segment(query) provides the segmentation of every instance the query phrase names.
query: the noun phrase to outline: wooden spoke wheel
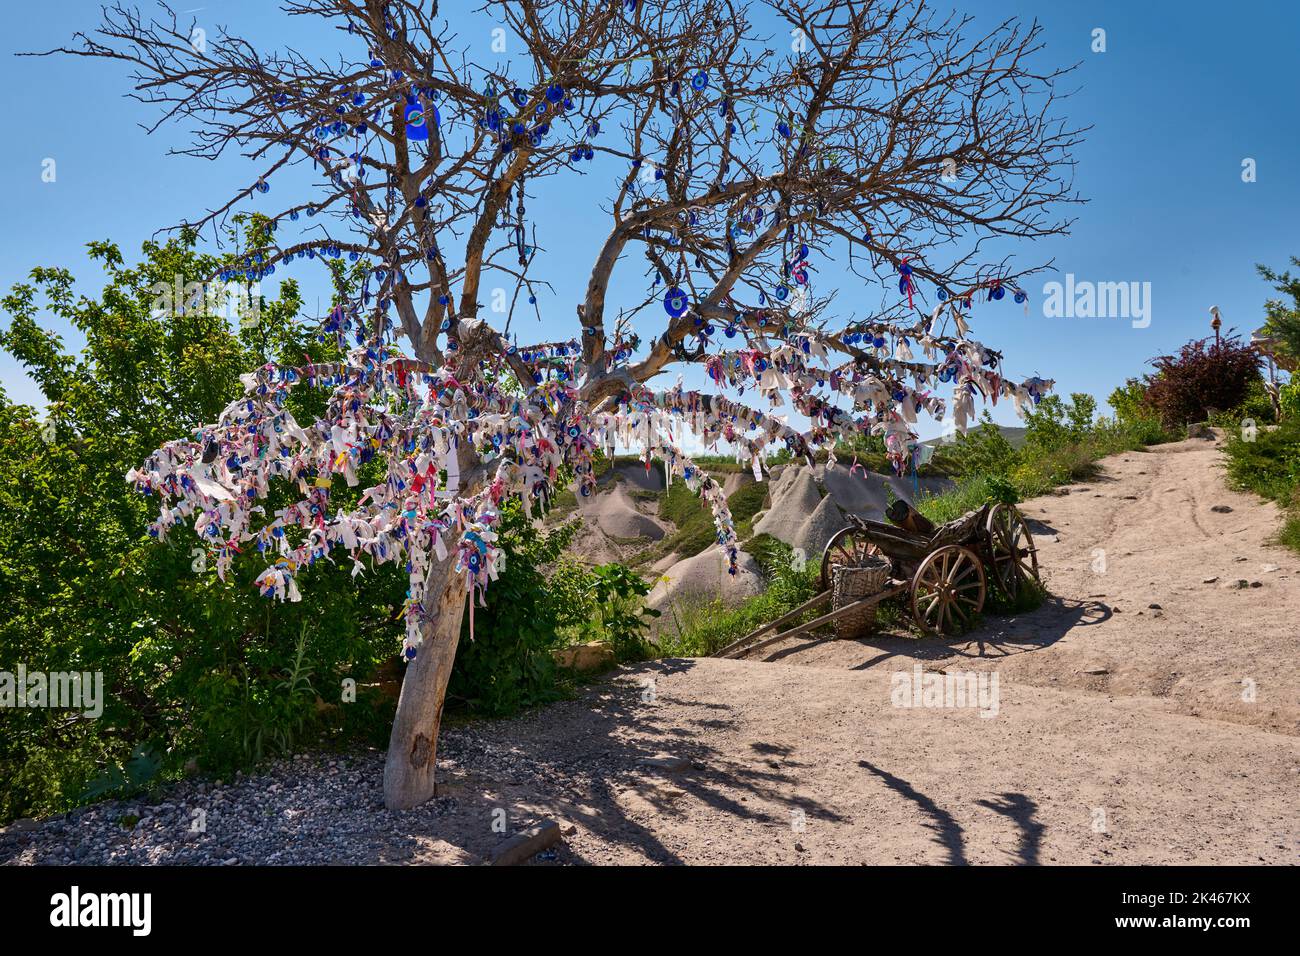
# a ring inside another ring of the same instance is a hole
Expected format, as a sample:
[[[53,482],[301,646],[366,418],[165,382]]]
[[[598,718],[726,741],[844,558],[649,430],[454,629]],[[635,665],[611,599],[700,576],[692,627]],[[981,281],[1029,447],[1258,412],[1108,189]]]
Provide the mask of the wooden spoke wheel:
[[[911,606],[915,622],[926,632],[941,634],[952,634],[972,625],[983,607],[986,594],[986,581],[980,558],[968,548],[957,545],[949,545],[937,549],[926,556],[914,574],[911,587]]]
[[[1029,580],[1038,582],[1039,575],[1035,544],[1023,517],[1015,506],[1001,503],[991,509],[986,522],[986,532],[989,568],[998,587],[1009,600],[1014,601]]]
[[[870,540],[866,531],[860,528],[850,526],[836,533],[827,544],[823,554],[821,569],[821,580],[822,590],[830,590],[831,584],[832,565],[860,566],[867,557],[874,555],[884,556],[880,548]]]

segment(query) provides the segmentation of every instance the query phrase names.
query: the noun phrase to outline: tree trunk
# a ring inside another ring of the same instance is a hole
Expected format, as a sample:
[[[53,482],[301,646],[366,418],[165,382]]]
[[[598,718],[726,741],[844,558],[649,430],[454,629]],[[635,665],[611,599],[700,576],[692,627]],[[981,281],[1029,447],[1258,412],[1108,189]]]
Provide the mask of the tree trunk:
[[[384,771],[384,798],[387,809],[401,810],[414,808],[434,796],[437,741],[444,701],[457,650],[467,595],[465,576],[454,571],[456,559],[452,541],[445,542],[452,551],[446,560],[431,565],[427,573],[426,606],[427,616],[421,627],[422,640],[414,660],[407,664],[393,724]],[[495,343],[495,335],[484,323],[468,320],[462,323],[460,360],[466,368],[474,368]],[[471,443],[462,440],[458,453],[462,494],[471,494],[479,487],[486,474]],[[432,363],[437,353],[429,342],[415,343],[417,357]]]
[[[435,603],[429,605],[430,615],[421,627],[423,639],[414,660],[407,664],[392,730],[384,772],[384,798],[387,809],[402,810],[418,806],[434,795],[437,740],[446,690],[456,654],[467,593],[464,578],[453,571],[455,554],[429,569],[430,595],[438,594]],[[439,576],[443,582],[440,594],[436,589]]]

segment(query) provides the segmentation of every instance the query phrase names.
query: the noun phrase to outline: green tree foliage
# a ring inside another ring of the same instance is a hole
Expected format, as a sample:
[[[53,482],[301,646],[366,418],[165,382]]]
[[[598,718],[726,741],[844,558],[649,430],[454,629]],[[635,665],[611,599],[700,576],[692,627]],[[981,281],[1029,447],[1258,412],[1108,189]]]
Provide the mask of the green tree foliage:
[[[1048,395],[1035,407],[1028,410],[1026,416],[1026,445],[1032,453],[1052,452],[1084,440],[1092,431],[1096,414],[1096,399],[1085,393],[1072,393],[1068,404],[1057,395]]]
[[[1025,444],[1015,449],[986,413],[977,428],[971,429],[948,448],[948,457],[956,466],[957,487],[938,495],[924,496],[915,504],[926,517],[939,524],[948,521],[990,502],[1015,503],[1044,493],[1055,486],[1093,477],[1098,458],[1171,439],[1144,405],[1145,385],[1133,379],[1113,393],[1110,399],[1116,418],[1097,417],[1097,400],[1085,393],[1073,393],[1067,402],[1055,395],[1047,396],[1026,415]]]
[[[164,776],[177,773],[190,759],[217,773],[285,746],[308,729],[382,735],[389,715],[377,695],[361,691],[356,703],[341,705],[343,679],[363,681],[399,647],[400,631],[389,610],[403,602],[403,583],[388,567],[351,579],[349,568],[323,563],[308,572],[314,580],[299,604],[274,605],[258,598],[251,584],[265,563],[255,554],[237,560],[226,582],[195,572],[197,539],[180,533],[161,547],[146,532],[155,504],[129,488],[123,474],[166,441],[210,420],[241,391],[237,375],[271,358],[334,358],[295,317],[301,304],[295,283],[284,281],[279,296],[232,316],[206,302],[164,294],[217,272],[217,259],[197,253],[189,236],[164,244],[146,243],[142,263],[130,267],[112,243],[91,243],[90,256],[104,268],[106,283],[98,296],[79,296],[67,269],[39,268],[0,301],[9,321],[0,342],[38,384],[48,406],[43,415],[0,394],[0,489],[0,670],[103,672],[106,702],[102,717],[91,721],[60,710],[6,709],[0,716],[0,757],[7,786],[0,790],[0,819],[62,809],[86,795],[143,783],[143,767]],[[86,342],[76,355],[41,324],[42,312],[69,324]]]
[[[957,438],[949,452],[949,457],[960,474],[975,474],[1006,475],[1018,461],[1016,451],[986,409],[982,414],[978,425]]]
[[[1300,276],[1294,276],[1288,271],[1278,272],[1260,263],[1256,268],[1262,278],[1272,283],[1279,297],[1269,299],[1265,305],[1267,320],[1266,327],[1269,333],[1281,340],[1288,356],[1300,361]],[[1300,266],[1300,257],[1291,257],[1291,265]]]
[[[1252,491],[1279,504],[1284,511],[1283,524],[1278,536],[1279,542],[1300,553],[1300,417],[1287,416],[1277,428],[1243,434],[1238,430],[1229,430],[1226,451],[1228,479],[1235,486]]]

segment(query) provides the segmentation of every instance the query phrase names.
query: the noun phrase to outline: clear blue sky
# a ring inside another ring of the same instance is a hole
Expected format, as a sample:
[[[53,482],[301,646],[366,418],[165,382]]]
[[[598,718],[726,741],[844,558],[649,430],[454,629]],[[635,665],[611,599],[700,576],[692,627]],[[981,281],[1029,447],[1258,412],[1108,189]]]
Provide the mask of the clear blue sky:
[[[1208,306],[1219,304],[1227,323],[1245,331],[1260,324],[1268,287],[1254,273],[1256,261],[1280,267],[1300,249],[1300,144],[1295,57],[1300,45],[1300,5],[1291,0],[1262,0],[1243,6],[1187,0],[1030,3],[1026,0],[971,0],[953,5],[989,23],[1004,16],[1038,17],[1046,27],[1047,62],[1080,64],[1061,112],[1075,125],[1095,127],[1078,153],[1077,187],[1090,204],[1077,208],[1073,235],[1016,249],[1021,264],[1054,259],[1056,273],[1032,278],[1029,317],[1007,300],[977,313],[976,336],[1005,350],[1010,372],[1056,378],[1060,392],[1088,391],[1103,399],[1116,384],[1143,371],[1148,359],[1208,332]],[[85,242],[108,238],[119,242],[130,257],[153,231],[197,214],[249,181],[254,170],[237,161],[214,164],[164,154],[184,136],[176,126],[147,137],[137,124],[154,119],[154,111],[127,98],[126,70],[104,61],[16,58],[12,53],[67,43],[72,32],[98,23],[98,3],[87,0],[46,0],[38,4],[9,5],[0,46],[0,90],[6,134],[0,161],[0,285],[5,290],[36,265],[69,265],[87,293],[98,289],[99,277],[84,258]],[[546,273],[557,294],[540,298],[546,320],[537,338],[573,334],[573,307],[586,281],[581,267],[609,226],[590,205],[593,180],[561,177],[530,203],[556,266]],[[1046,318],[1042,313],[1043,283],[1070,273],[1085,281],[1151,283],[1152,321],[1140,330],[1124,319]],[[268,0],[178,0],[212,35],[220,23],[265,45],[287,44],[316,51],[329,34],[304,32],[303,18],[287,18]],[[40,404],[39,393],[10,359],[0,356],[0,379],[12,399]],[[460,35],[482,61],[491,61],[489,32],[477,21]],[[1106,30],[1106,53],[1091,52],[1093,28]],[[1257,182],[1242,182],[1242,160],[1257,162]],[[57,181],[42,183],[42,161],[57,161]],[[294,271],[310,293],[320,288],[307,273]],[[997,418],[1010,424],[1010,410],[1000,406]],[[475,3],[444,2],[444,12]]]

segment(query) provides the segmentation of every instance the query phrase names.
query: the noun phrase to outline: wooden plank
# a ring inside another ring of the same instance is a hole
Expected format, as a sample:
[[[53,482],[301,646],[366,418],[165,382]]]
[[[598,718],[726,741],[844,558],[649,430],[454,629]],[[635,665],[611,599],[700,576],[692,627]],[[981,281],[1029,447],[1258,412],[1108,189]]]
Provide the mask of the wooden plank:
[[[852,611],[875,604],[905,591],[909,585],[905,582],[896,584],[882,592],[872,595],[839,609],[828,613],[773,637],[741,649],[739,653],[749,653],[777,643],[785,639],[811,630],[830,622]]]
[[[831,595],[831,591],[824,591],[794,609],[753,631],[716,652],[711,656],[718,657],[726,657],[729,653],[770,630],[779,626],[828,600]]]

